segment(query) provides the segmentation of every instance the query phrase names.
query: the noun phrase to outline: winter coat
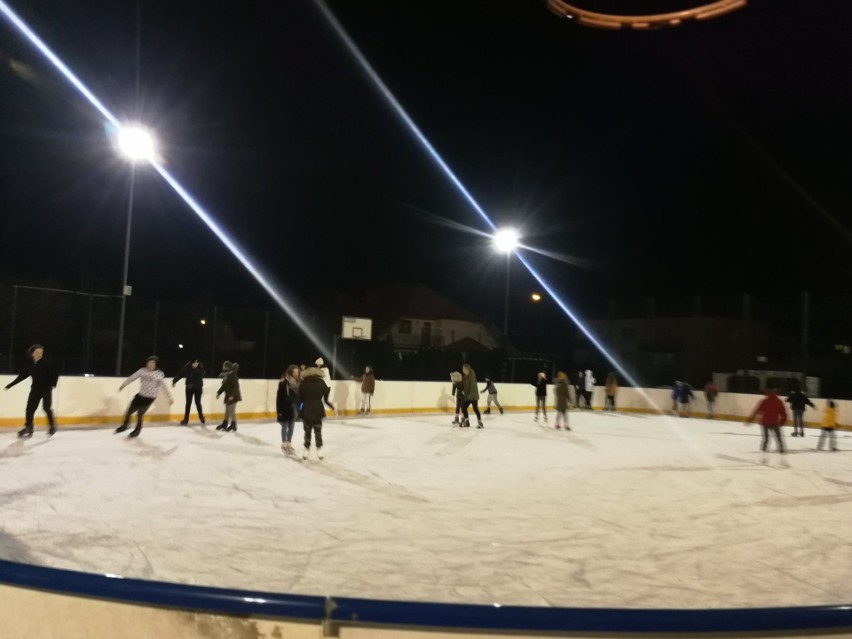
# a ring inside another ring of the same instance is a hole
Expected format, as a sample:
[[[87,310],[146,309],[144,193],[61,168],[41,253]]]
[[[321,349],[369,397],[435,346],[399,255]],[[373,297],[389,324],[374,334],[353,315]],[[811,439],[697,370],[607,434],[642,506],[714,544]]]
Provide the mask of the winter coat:
[[[821,424],[822,428],[828,428],[832,429],[836,427],[837,420],[836,409],[828,406],[824,408],[823,413],[822,420]]]
[[[594,390],[596,381],[593,375],[591,370],[586,370],[584,376],[584,390],[587,392],[593,392]]]
[[[712,383],[705,385],[704,391],[707,401],[711,402],[715,401],[719,393],[718,388]]]
[[[815,409],[814,405],[811,401],[802,391],[793,391],[786,400],[790,405],[791,410],[796,411],[804,411],[807,405]]]
[[[784,404],[774,391],[769,391],[764,399],[761,400],[747,421],[750,422],[754,421],[757,415],[761,415],[761,425],[769,427],[782,426],[786,423],[787,414]]]
[[[223,379],[217,394],[217,398],[224,393],[225,399],[225,404],[230,405],[242,401],[239,380],[239,366],[235,363],[232,368],[221,373],[219,377]]]
[[[469,373],[465,375],[462,384],[462,395],[465,401],[479,401],[479,392],[477,379],[474,371],[471,369]]]
[[[32,377],[32,385],[31,387],[33,391],[46,391],[55,387],[58,382],[58,374],[50,361],[43,358],[37,362],[31,361],[27,371],[23,372],[14,380],[4,388],[8,389],[23,381],[28,377]]]
[[[195,368],[191,367],[191,362],[186,364],[174,378],[172,383],[175,384],[181,379],[185,378],[186,389],[201,390],[203,387],[203,381],[206,371],[201,363]]]
[[[606,382],[605,389],[605,394],[608,396],[616,396],[619,388],[618,382],[614,379],[610,379]]]
[[[320,423],[326,415],[324,406],[326,405],[334,409],[333,405],[328,401],[330,389],[323,378],[323,372],[318,368],[308,368],[302,371],[302,380],[299,386],[298,393],[299,400],[302,404],[302,418],[305,423]]]
[[[485,388],[480,391],[480,393],[497,394],[497,389],[493,382],[490,378],[485,378]]]
[[[537,378],[535,382],[530,382],[536,389],[535,393],[536,397],[546,397],[547,393],[547,380],[544,378]]]
[[[365,394],[374,394],[375,390],[375,374],[371,371],[355,378],[356,381],[361,382],[361,392]]]
[[[677,399],[679,403],[684,404],[688,404],[694,396],[690,385],[686,383],[682,383],[677,390]]]
[[[298,382],[292,381],[287,377],[279,382],[276,398],[276,408],[277,416],[279,421],[291,421],[293,414],[293,408],[298,405],[298,392],[299,386]]]
[[[554,388],[556,411],[563,412],[568,410],[569,398],[569,384],[567,379],[558,379],[555,384]]]

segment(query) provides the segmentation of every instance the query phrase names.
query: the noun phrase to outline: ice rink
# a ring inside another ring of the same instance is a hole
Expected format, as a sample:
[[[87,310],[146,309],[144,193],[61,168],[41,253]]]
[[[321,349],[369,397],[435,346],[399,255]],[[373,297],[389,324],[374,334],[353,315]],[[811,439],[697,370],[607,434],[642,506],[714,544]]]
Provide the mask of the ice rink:
[[[773,453],[761,464],[758,427],[729,422],[572,411],[572,433],[535,424],[530,413],[487,417],[485,430],[453,428],[447,416],[328,419],[324,428],[326,460],[305,462],[282,455],[277,423],[245,423],[237,433],[220,433],[209,427],[150,426],[134,441],[105,429],[62,430],[49,441],[42,427],[31,440],[18,440],[11,428],[0,433],[0,558],[37,564],[148,579],[294,593],[433,601],[593,607],[726,607],[852,603],[852,436],[839,432],[840,452],[814,452],[818,431],[810,429],[805,439],[786,436],[788,467]]]

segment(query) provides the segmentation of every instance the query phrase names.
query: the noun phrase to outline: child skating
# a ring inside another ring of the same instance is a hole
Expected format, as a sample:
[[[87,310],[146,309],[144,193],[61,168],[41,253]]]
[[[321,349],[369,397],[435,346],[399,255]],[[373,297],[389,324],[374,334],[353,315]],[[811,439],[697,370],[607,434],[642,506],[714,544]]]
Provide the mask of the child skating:
[[[236,408],[237,403],[242,400],[239,382],[239,365],[226,360],[223,364],[222,372],[219,376],[222,380],[221,386],[216,394],[217,400],[221,395],[225,395],[225,413],[223,421],[215,430],[233,431],[237,431]]]
[[[831,451],[838,451],[835,431],[837,424],[837,418],[836,405],[833,400],[827,400],[827,404],[823,411],[821,432],[816,449],[818,451],[822,450],[824,440],[830,439],[829,445]]]
[[[295,365],[290,365],[286,370],[279,383],[276,399],[277,420],[281,427],[282,451],[286,454],[293,454],[292,438],[298,413],[298,395],[300,383],[300,368]]]
[[[463,377],[461,373],[456,370],[449,375],[452,383],[452,394],[455,399],[455,404],[454,419],[451,425],[457,425],[462,426],[460,418],[464,401],[463,394]]]
[[[546,373],[542,371],[538,373],[536,381],[531,383],[535,388],[535,414],[534,421],[538,422],[540,410],[543,414],[543,419],[546,424],[547,422],[546,402],[547,390],[547,384]]]
[[[484,379],[486,384],[485,388],[480,391],[480,393],[487,393],[487,405],[484,414],[489,415],[491,414],[491,404],[494,403],[500,412],[501,415],[504,414],[503,408],[498,400],[498,393],[490,374],[486,374]]]
[[[360,415],[370,415],[371,411],[371,403],[372,397],[375,391],[375,375],[372,367],[366,366],[363,374],[354,378],[357,381],[361,383],[361,392],[362,394],[360,410]]]

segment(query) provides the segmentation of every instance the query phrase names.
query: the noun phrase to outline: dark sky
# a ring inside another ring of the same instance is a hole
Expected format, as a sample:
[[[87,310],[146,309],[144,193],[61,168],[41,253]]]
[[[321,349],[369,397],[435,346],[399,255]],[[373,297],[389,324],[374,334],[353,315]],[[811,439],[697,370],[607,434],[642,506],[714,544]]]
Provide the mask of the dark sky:
[[[581,259],[578,266],[539,257],[534,260],[568,299],[593,313],[607,297],[801,289],[851,290],[849,211],[852,200],[852,82],[852,11],[847,0],[754,0],[742,11],[705,23],[646,33],[595,31],[558,19],[536,1],[451,0],[419,3],[333,0],[331,9],[415,121],[493,219],[518,225],[528,244]],[[498,318],[502,307],[503,266],[480,237],[458,230],[459,224],[485,230],[479,218],[414,139],[309,0],[242,3],[140,1],[141,107],[135,98],[137,16],[133,2],[31,0],[17,9],[118,117],[140,117],[159,132],[167,165],[225,228],[292,293],[304,299],[331,291],[357,292],[383,284],[415,280]],[[0,261],[4,283],[46,284],[118,292],[127,194],[127,168],[114,156],[97,113],[5,23],[0,21]],[[242,268],[157,176],[142,170],[137,183],[130,280],[139,296],[270,304]],[[519,265],[513,273],[516,295],[534,287]]]

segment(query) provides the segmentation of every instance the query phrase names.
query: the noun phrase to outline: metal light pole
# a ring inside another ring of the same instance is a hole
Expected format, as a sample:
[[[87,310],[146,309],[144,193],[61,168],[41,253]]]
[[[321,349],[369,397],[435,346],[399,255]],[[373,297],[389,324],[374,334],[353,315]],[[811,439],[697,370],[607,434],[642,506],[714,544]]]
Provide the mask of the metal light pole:
[[[506,268],[503,330],[504,336],[508,341],[509,292],[511,259],[513,253],[519,245],[519,238],[517,232],[509,227],[496,232],[493,237],[493,245],[495,250],[506,255]]]
[[[507,253],[506,258],[505,294],[504,301],[504,316],[503,329],[504,335],[508,340],[509,312],[509,302],[510,280],[511,253]]]
[[[135,176],[136,169],[135,164],[131,163],[130,184],[128,203],[126,231],[122,283],[120,317],[118,343],[118,348],[115,373],[117,377],[121,375],[123,352],[125,317],[126,313],[126,301],[130,292],[128,284],[129,259],[133,208],[134,200]]]

